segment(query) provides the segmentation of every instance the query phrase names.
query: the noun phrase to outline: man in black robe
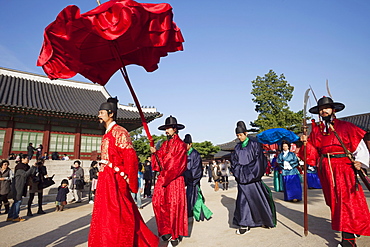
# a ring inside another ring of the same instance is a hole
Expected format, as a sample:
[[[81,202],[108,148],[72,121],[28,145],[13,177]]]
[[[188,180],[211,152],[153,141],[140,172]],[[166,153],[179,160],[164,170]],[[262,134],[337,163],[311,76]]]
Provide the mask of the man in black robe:
[[[213,213],[204,205],[204,198],[200,188],[200,181],[203,175],[203,168],[201,156],[197,150],[193,148],[192,138],[190,134],[186,134],[184,141],[187,145],[187,170],[183,173],[186,187],[186,192],[188,211],[188,217],[194,217],[196,221],[203,221],[205,217],[208,221]]]
[[[238,192],[236,202],[236,206],[234,214],[233,223],[239,227],[236,231],[237,235],[248,233],[252,227],[263,227],[267,228],[274,227],[276,223],[275,207],[268,187],[263,183],[261,179],[266,169],[267,164],[267,160],[263,153],[263,151],[260,143],[249,139],[247,135],[247,130],[244,122],[240,121],[237,124],[236,135],[241,142],[236,145],[231,157],[231,170],[238,184]]]

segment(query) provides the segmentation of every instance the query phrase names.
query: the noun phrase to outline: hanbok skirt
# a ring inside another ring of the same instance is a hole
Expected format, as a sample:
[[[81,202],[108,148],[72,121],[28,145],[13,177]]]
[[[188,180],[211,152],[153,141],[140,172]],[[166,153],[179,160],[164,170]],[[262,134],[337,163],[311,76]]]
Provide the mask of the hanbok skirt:
[[[291,201],[295,199],[299,200],[300,202],[302,199],[302,188],[299,174],[295,174],[297,175],[289,175],[283,176],[284,188],[284,201]]]

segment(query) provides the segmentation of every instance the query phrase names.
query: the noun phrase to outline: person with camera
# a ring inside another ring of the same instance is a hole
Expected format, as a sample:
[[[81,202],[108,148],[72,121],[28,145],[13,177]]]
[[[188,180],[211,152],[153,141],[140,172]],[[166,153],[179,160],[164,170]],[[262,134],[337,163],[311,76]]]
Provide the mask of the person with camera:
[[[20,222],[26,220],[20,217],[19,217],[21,201],[22,201],[22,197],[26,196],[27,190],[27,180],[30,175],[33,174],[36,169],[36,164],[30,168],[29,164],[28,166],[29,160],[28,154],[22,154],[21,158],[21,162],[18,163],[15,167],[15,174],[12,183],[13,203],[9,211],[8,216],[6,221]]]
[[[30,187],[29,192],[29,197],[27,211],[27,216],[33,216],[31,209],[32,203],[35,196],[36,191],[38,195],[38,209],[37,214],[45,214],[45,213],[42,208],[43,194],[43,184],[44,180],[47,175],[47,170],[42,161],[39,161],[35,163],[35,168],[29,179],[29,183]]]
[[[84,187],[84,171],[82,167],[81,166],[80,167],[81,163],[79,160],[75,160],[73,166],[72,171],[72,175],[69,177],[67,178],[72,179],[71,187],[73,198],[71,202],[80,203],[81,203],[82,197],[82,191]]]

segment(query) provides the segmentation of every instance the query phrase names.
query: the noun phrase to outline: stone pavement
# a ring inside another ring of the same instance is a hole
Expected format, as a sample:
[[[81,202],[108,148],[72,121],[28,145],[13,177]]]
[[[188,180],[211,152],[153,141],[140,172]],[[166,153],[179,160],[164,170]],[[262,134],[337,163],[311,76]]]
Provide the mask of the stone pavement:
[[[318,247],[323,246],[336,247],[340,239],[340,234],[331,230],[330,221],[330,209],[325,205],[321,190],[309,190],[309,203],[308,207],[309,213],[309,234],[305,237],[303,233],[303,202],[293,203],[283,201],[283,192],[273,192],[277,213],[278,222],[276,228],[271,229],[253,228],[249,233],[240,236],[235,234],[235,228],[232,224],[232,220],[237,189],[235,180],[231,176],[229,190],[225,191],[221,189],[216,193],[213,189],[213,183],[207,183],[208,178],[204,177],[202,181],[202,190],[206,199],[206,205],[212,210],[214,214],[211,220],[203,222],[189,221],[189,237],[184,238],[178,247],[205,247],[224,246],[231,247],[242,246],[265,247],[286,246],[309,247],[313,246]],[[34,247],[49,246],[69,247],[74,246],[87,246],[87,240],[92,209],[92,205],[88,204],[85,197],[85,202],[78,204],[67,204],[65,212],[54,212],[54,203],[49,203],[43,206],[47,214],[27,217],[25,206],[22,206],[21,215],[28,220],[22,222],[6,222],[6,215],[0,214],[0,246]],[[140,210],[144,219],[151,230],[156,233],[156,225],[150,199],[144,199],[144,209]],[[359,247],[370,247],[370,237],[361,236],[357,241]],[[265,183],[272,188],[272,177],[263,177]],[[366,196],[370,206],[370,193],[366,191]],[[166,247],[165,243],[161,242],[159,247]],[[36,203],[32,212],[37,211]]]

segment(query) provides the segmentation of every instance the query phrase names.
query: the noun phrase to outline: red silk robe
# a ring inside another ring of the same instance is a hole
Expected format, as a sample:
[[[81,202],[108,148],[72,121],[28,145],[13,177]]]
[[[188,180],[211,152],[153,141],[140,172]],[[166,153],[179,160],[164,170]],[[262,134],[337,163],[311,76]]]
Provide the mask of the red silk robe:
[[[325,128],[323,123],[317,124],[313,123],[311,133],[307,145],[307,164],[313,166],[318,166],[318,173],[322,186],[322,188],[326,203],[331,209],[332,229],[338,231],[342,231],[362,235],[370,236],[370,213],[362,187],[358,185],[358,192],[356,188],[355,174],[350,161],[347,157],[337,158],[331,158],[323,157],[320,163],[320,156],[328,153],[343,154],[344,151],[333,132],[329,129],[329,134],[324,133],[323,130]],[[334,119],[334,127],[339,136],[342,140],[349,151],[353,153],[356,149],[364,135],[365,131],[348,122]],[[303,160],[303,147],[300,151],[300,156]]]
[[[89,246],[99,247],[104,246],[125,246],[130,247],[135,246],[158,246],[158,237],[153,234],[145,224],[129,191],[137,192],[138,188],[138,181],[137,177],[138,171],[138,163],[137,156],[132,144],[129,134],[126,129],[116,124],[103,136],[101,150],[101,168],[99,175],[92,217],[88,242]]]
[[[157,161],[155,155],[152,154],[153,170],[160,171],[154,190],[154,194],[152,199],[153,207],[156,219],[159,237],[166,234],[171,234],[173,240],[181,236],[188,236],[188,222],[186,196],[184,178],[182,175],[187,167],[187,152],[186,145],[176,134],[173,138],[164,142],[161,147],[156,153],[160,163],[160,167]]]

